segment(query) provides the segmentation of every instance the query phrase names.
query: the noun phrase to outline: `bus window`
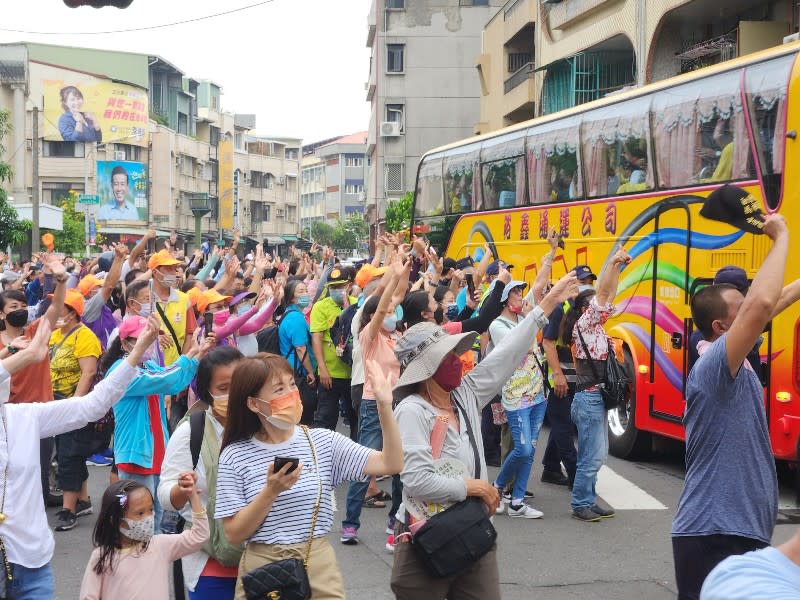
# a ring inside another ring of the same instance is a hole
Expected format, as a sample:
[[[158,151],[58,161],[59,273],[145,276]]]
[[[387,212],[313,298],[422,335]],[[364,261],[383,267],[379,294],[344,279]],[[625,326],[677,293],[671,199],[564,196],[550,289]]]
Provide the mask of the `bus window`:
[[[740,71],[730,71],[675,87],[667,93],[656,93],[653,104],[656,163],[660,188],[669,188],[752,178],[754,174],[745,115],[741,102],[740,83]]]
[[[582,126],[582,137],[587,197],[599,197],[648,191],[654,189],[654,179],[652,165],[652,155],[649,138],[649,106],[651,100],[649,96],[613,105],[587,113]]]
[[[416,212],[419,217],[435,216],[444,214],[444,200],[442,174],[442,155],[431,157],[426,157],[420,167],[419,172],[418,184],[416,202]]]
[[[459,214],[473,210],[478,206],[481,194],[480,185],[480,178],[478,177],[479,147],[477,146],[470,151],[445,158],[444,177],[447,211],[451,214]]]
[[[786,97],[789,74],[796,56],[792,54],[747,68],[745,78],[746,93],[751,119],[751,127],[756,139],[756,144],[766,196],[767,206],[771,209],[777,208],[781,194],[781,176],[783,167],[786,121]]]
[[[577,122],[571,124],[558,121],[528,130],[527,157],[529,194],[532,204],[538,204],[576,199],[583,196],[581,172],[579,167],[577,150],[578,130]]]
[[[506,208],[524,205],[526,201],[525,192],[525,160],[524,156],[525,130],[519,130],[492,140],[487,140],[481,150],[481,164],[482,202],[478,205],[477,209],[485,209]]]

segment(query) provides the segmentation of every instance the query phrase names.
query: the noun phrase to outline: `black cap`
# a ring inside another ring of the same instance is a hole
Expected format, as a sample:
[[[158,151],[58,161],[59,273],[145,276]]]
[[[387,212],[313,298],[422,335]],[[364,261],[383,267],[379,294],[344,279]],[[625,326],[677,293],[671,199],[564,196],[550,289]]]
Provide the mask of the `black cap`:
[[[590,278],[595,281],[598,277],[592,272],[591,268],[587,265],[579,265],[574,268],[577,280],[580,280]]]
[[[732,285],[744,293],[745,290],[749,287],[749,283],[746,271],[738,266],[729,265],[723,267],[716,272],[714,279],[714,284],[723,284],[723,283]]]
[[[737,186],[726,184],[711,193],[703,204],[700,215],[708,219],[726,223],[746,232],[757,234],[762,234],[764,225],[764,215],[761,210],[757,199]]]
[[[462,270],[466,268],[474,265],[474,261],[471,257],[467,256],[456,261],[456,269]]]

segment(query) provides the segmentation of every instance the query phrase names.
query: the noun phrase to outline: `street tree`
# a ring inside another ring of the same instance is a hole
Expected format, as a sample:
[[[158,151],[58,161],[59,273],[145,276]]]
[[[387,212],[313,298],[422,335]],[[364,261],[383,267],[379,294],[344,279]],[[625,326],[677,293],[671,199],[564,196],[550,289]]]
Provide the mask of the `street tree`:
[[[75,191],[71,189],[62,201],[61,206],[63,213],[63,230],[54,232],[55,240],[55,247],[58,252],[62,252],[69,255],[81,255],[85,246],[85,214],[74,210],[79,194]]]
[[[32,227],[32,222],[28,220],[21,220],[15,208],[8,203],[7,195],[4,189],[0,186],[0,248],[4,249],[8,246],[17,247],[23,244],[29,235]],[[13,172],[10,165],[4,161],[5,148],[2,141],[11,129],[10,122],[10,112],[6,110],[0,110],[0,183],[13,180]]]
[[[336,231],[334,227],[323,221],[314,221],[309,228],[310,239],[316,242],[320,245],[334,246],[334,242]]]
[[[385,227],[387,232],[394,233],[402,231],[410,228],[412,215],[413,193],[408,191],[402,199],[390,201],[387,206],[385,220]]]

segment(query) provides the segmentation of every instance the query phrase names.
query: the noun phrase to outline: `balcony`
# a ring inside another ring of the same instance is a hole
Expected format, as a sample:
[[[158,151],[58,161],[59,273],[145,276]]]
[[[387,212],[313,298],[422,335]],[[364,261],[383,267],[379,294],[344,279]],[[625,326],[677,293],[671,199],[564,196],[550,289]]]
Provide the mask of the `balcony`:
[[[508,40],[520,32],[523,28],[536,22],[537,4],[537,0],[517,0],[512,3],[507,3],[503,11],[505,39]],[[533,39],[531,39],[531,44],[533,43]]]
[[[507,94],[522,84],[533,79],[535,70],[534,63],[531,61],[525,63],[519,68],[509,77],[504,81],[504,93]],[[510,60],[513,55],[509,55]],[[509,65],[512,63],[509,59]]]
[[[370,10],[368,17],[368,31],[367,36],[366,47],[372,47],[375,39],[377,28],[377,24],[376,5],[378,0],[372,0]]]
[[[507,57],[507,73],[515,73],[521,69],[527,64],[533,62],[533,55],[529,52],[508,53]]]
[[[561,2],[557,4],[552,4],[550,10],[548,18],[550,25],[553,29],[562,30],[567,28],[579,21],[587,18],[598,11],[613,3],[619,2],[621,0],[571,0],[568,2]]]

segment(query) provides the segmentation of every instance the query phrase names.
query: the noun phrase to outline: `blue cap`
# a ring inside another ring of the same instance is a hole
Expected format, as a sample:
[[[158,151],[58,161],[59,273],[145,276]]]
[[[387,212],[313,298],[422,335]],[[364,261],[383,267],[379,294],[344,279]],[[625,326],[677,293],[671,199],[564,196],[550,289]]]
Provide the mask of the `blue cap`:
[[[577,280],[581,280],[586,278],[590,278],[595,281],[597,278],[588,265],[579,265],[574,268]]]

